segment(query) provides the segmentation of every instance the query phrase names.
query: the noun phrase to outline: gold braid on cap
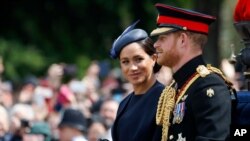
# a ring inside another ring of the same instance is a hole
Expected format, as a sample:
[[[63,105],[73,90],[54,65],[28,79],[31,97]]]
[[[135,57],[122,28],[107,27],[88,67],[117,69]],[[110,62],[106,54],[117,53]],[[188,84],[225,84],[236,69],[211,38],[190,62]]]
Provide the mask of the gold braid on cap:
[[[170,85],[165,87],[165,88],[162,92],[160,98],[158,102],[157,108],[156,119],[156,124],[158,125],[162,125],[162,137],[161,141],[167,141],[168,131],[170,124],[170,120],[172,112],[174,108],[175,102],[175,98],[176,92],[175,88],[173,88],[174,83],[175,85],[175,81],[173,80]]]

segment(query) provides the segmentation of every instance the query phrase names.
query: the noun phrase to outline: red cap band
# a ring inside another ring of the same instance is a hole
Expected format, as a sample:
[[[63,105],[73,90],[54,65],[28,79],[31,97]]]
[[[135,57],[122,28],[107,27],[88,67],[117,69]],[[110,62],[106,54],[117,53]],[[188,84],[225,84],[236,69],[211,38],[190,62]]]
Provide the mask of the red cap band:
[[[176,25],[180,26],[188,28],[186,29],[189,30],[199,32],[208,33],[209,26],[208,25],[208,24],[200,22],[194,21],[183,19],[172,17],[163,16],[159,16],[158,20],[157,21],[158,24],[165,24],[163,23]]]

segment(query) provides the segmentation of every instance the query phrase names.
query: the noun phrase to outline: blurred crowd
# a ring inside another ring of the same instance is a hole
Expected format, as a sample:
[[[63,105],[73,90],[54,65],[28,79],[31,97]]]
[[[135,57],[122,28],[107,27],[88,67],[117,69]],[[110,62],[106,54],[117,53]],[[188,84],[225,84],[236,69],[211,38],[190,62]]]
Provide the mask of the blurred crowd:
[[[54,141],[59,140],[61,141],[66,140],[67,136],[64,131],[66,126],[59,126],[59,125],[73,124],[69,127],[76,127],[83,126],[86,130],[80,130],[88,141],[95,141],[101,138],[112,140],[110,129],[115,119],[119,103],[131,90],[131,86],[123,80],[120,74],[120,70],[116,68],[110,70],[104,78],[100,79],[100,73],[101,67],[99,63],[94,60],[89,66],[84,76],[80,79],[76,77],[77,69],[74,65],[70,65],[62,63],[52,64],[48,69],[45,77],[39,77],[31,76],[24,79],[20,88],[14,88],[8,81],[0,80],[0,141],[40,140],[49,140]],[[75,117],[71,114],[69,120],[66,124],[62,121],[64,111],[67,109],[74,109],[78,111],[83,115],[84,121],[78,120],[79,115]],[[0,63],[0,76],[4,71],[3,63]]]
[[[65,127],[68,126],[79,131],[84,138],[89,141],[96,141],[99,139],[106,139],[112,141],[111,134],[111,127],[116,117],[116,113],[118,109],[119,102],[132,91],[132,86],[123,79],[119,68],[113,68],[100,80],[101,66],[98,62],[93,61],[89,66],[84,76],[80,79],[76,77],[77,69],[75,65],[70,65],[62,63],[52,64],[48,69],[45,77],[38,77],[33,76],[25,78],[19,89],[13,87],[8,81],[0,80],[0,141],[34,141],[32,140],[41,141],[65,141],[76,133],[75,131],[70,135],[71,131]],[[223,60],[221,64],[222,69],[230,80],[233,82],[236,89],[240,91],[240,78],[235,71],[234,67],[227,60]],[[172,80],[170,68],[163,67],[160,72],[156,75],[159,81],[166,85]],[[77,110],[82,116],[75,116],[73,112],[68,116],[64,113],[66,109]],[[0,77],[4,71],[3,63],[0,63]]]

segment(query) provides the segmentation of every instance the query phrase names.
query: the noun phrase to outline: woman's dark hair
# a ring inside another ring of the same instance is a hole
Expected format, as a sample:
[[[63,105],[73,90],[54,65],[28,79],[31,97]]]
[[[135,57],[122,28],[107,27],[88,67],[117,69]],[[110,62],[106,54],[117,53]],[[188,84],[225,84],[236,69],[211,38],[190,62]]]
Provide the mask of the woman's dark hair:
[[[152,55],[156,53],[156,50],[153,46],[153,41],[152,39],[148,37],[149,38],[146,38],[142,40],[138,41],[138,43],[141,47],[142,45],[142,47],[147,54],[151,56]],[[156,73],[161,69],[161,66],[158,64],[156,62],[153,68],[153,72]]]

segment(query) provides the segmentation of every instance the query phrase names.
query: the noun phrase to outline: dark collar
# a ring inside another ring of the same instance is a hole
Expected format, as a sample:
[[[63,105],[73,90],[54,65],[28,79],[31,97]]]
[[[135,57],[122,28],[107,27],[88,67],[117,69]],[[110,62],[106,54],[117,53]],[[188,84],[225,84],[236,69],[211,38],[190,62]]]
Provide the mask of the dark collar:
[[[202,57],[202,55],[200,55],[192,59],[185,64],[178,70],[176,71],[178,72],[174,73],[173,77],[177,83],[178,84],[178,88],[181,88],[184,84],[189,78],[190,77],[196,72],[196,68],[200,65],[205,65],[205,63]]]

